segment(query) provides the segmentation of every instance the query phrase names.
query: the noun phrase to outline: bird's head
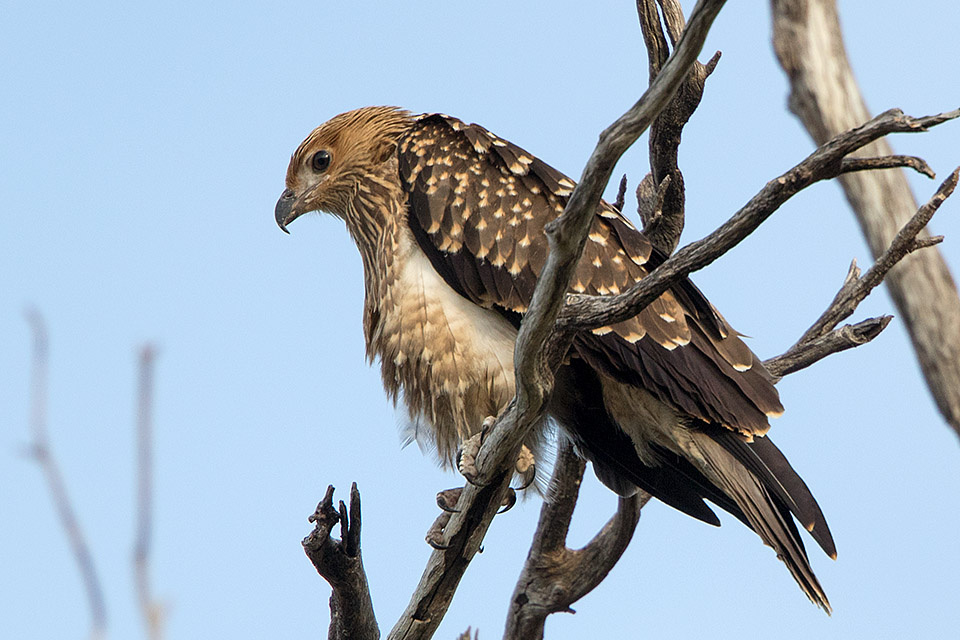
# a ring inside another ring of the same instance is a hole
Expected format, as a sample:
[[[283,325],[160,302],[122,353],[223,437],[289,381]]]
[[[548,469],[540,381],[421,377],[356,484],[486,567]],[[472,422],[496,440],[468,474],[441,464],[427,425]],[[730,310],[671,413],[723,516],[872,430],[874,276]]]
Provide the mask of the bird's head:
[[[286,232],[286,226],[302,214],[320,210],[345,218],[362,182],[378,174],[383,166],[394,157],[398,139],[415,121],[408,112],[394,107],[367,107],[338,115],[314,130],[300,145],[292,156],[286,175],[286,188],[277,203],[275,213],[277,224]]]

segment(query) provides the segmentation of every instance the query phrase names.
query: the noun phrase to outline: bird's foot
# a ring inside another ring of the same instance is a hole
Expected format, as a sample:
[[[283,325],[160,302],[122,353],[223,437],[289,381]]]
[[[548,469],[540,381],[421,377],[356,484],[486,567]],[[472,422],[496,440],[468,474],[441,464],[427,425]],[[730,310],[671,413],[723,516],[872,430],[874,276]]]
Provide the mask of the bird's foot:
[[[440,550],[448,549],[449,545],[443,543],[443,538],[444,530],[452,515],[452,511],[443,511],[436,519],[426,534],[425,539],[428,544],[435,549]]]
[[[463,491],[463,487],[456,487],[439,492],[436,497],[437,505],[442,511],[428,531],[425,537],[426,541],[432,548],[442,550],[450,547],[442,542],[444,530],[453,514],[459,511],[456,506]],[[508,511],[516,504],[516,491],[509,487],[502,501],[498,514]]]
[[[496,417],[488,416],[483,422],[480,432],[463,441],[458,451],[456,460],[459,472],[472,484],[477,484],[476,479],[479,473],[476,464],[476,459],[485,438],[496,421]],[[536,476],[536,468],[534,455],[527,446],[523,444],[515,465],[515,472],[521,477],[521,483],[518,489],[524,490],[531,486]]]
[[[459,471],[466,479],[469,483],[474,484],[479,472],[476,466],[476,460],[483,442],[487,434],[497,419],[493,416],[488,416],[483,422],[480,432],[468,438],[462,442],[457,454],[456,462]]]

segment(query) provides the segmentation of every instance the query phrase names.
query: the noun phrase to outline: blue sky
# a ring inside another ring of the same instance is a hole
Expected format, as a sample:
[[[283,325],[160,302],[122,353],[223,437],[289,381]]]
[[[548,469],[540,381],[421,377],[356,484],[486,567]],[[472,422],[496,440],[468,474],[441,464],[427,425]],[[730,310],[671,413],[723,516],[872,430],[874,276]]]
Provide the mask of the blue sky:
[[[326,634],[328,591],[299,548],[314,507],[330,482],[342,497],[355,480],[364,497],[364,557],[381,626],[386,632],[404,607],[430,551],[422,537],[435,515],[433,493],[460,482],[413,447],[400,448],[396,415],[362,354],[360,261],[341,223],[329,216],[305,216],[282,235],[272,219],[290,153],[312,128],[341,111],[369,104],[397,104],[415,111],[442,111],[482,124],[577,177],[601,130],[633,103],[646,84],[646,62],[632,2],[341,3],[57,3],[8,1],[0,29],[0,456],[0,636],[21,638],[84,637],[89,617],[81,584],[37,466],[22,455],[28,440],[30,336],[22,311],[34,305],[47,319],[51,342],[49,429],[107,593],[110,638],[133,638],[142,633],[133,589],[135,352],[145,340],[157,344],[154,588],[168,606],[168,638],[308,638]],[[779,387],[788,412],[774,424],[772,435],[817,495],[838,543],[836,563],[812,550],[812,563],[836,610],[831,619],[809,604],[769,549],[731,517],[717,530],[654,503],[645,509],[635,540],[606,583],[546,627],[550,639],[618,635],[810,638],[948,637],[960,625],[959,444],[932,407],[899,318],[876,342],[789,377]],[[708,233],[769,180],[808,154],[813,145],[786,108],[787,85],[771,51],[769,14],[763,3],[732,3],[722,11],[702,58],[724,51],[699,111],[685,131],[680,160],[688,185],[686,242]],[[837,185],[820,184],[791,201],[751,238],[694,279],[764,359],[781,352],[818,316],[840,285],[851,257],[869,265],[869,254]],[[935,2],[921,14],[890,1],[843,6],[848,49],[871,108],[927,115],[960,106],[955,79],[960,19],[953,3]],[[495,521],[437,637],[451,638],[470,625],[496,638],[538,514],[535,497]],[[896,151],[924,156],[942,179],[960,162],[960,123],[948,123],[928,133],[892,138]],[[612,513],[616,499],[588,473],[571,538],[585,541]],[[960,266],[959,200],[949,200],[931,224],[955,273]],[[647,170],[644,141],[620,163],[635,185]],[[895,311],[885,291],[877,291],[856,318]],[[939,183],[911,175],[917,198],[926,200]]]

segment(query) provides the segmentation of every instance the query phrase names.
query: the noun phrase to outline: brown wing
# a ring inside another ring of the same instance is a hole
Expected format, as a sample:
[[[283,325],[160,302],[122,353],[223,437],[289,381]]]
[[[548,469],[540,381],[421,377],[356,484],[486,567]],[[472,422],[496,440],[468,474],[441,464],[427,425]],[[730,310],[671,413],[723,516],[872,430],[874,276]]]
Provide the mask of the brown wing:
[[[480,127],[443,115],[422,116],[398,146],[400,176],[408,193],[408,222],[419,244],[448,283],[463,296],[484,307],[498,309],[517,324],[532,297],[535,283],[546,261],[547,245],[543,226],[560,214],[575,185],[572,180],[523,150]],[[746,435],[764,433],[768,427],[767,416],[782,413],[777,393],[758,359],[688,279],[629,320],[577,336],[573,349],[593,368],[647,390],[661,400],[697,418],[724,425]],[[609,204],[601,202],[571,290],[594,295],[617,294],[643,278],[664,259],[635,227]]]

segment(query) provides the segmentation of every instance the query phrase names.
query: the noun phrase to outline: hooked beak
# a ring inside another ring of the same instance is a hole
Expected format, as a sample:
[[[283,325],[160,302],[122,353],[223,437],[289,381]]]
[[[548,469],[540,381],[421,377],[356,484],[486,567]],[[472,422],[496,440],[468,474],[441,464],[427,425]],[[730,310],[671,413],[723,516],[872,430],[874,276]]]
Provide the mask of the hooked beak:
[[[275,218],[277,223],[281,230],[288,234],[287,225],[299,216],[301,212],[296,211],[294,208],[297,200],[295,192],[291,189],[287,188],[283,192],[277,202],[275,209]]]

